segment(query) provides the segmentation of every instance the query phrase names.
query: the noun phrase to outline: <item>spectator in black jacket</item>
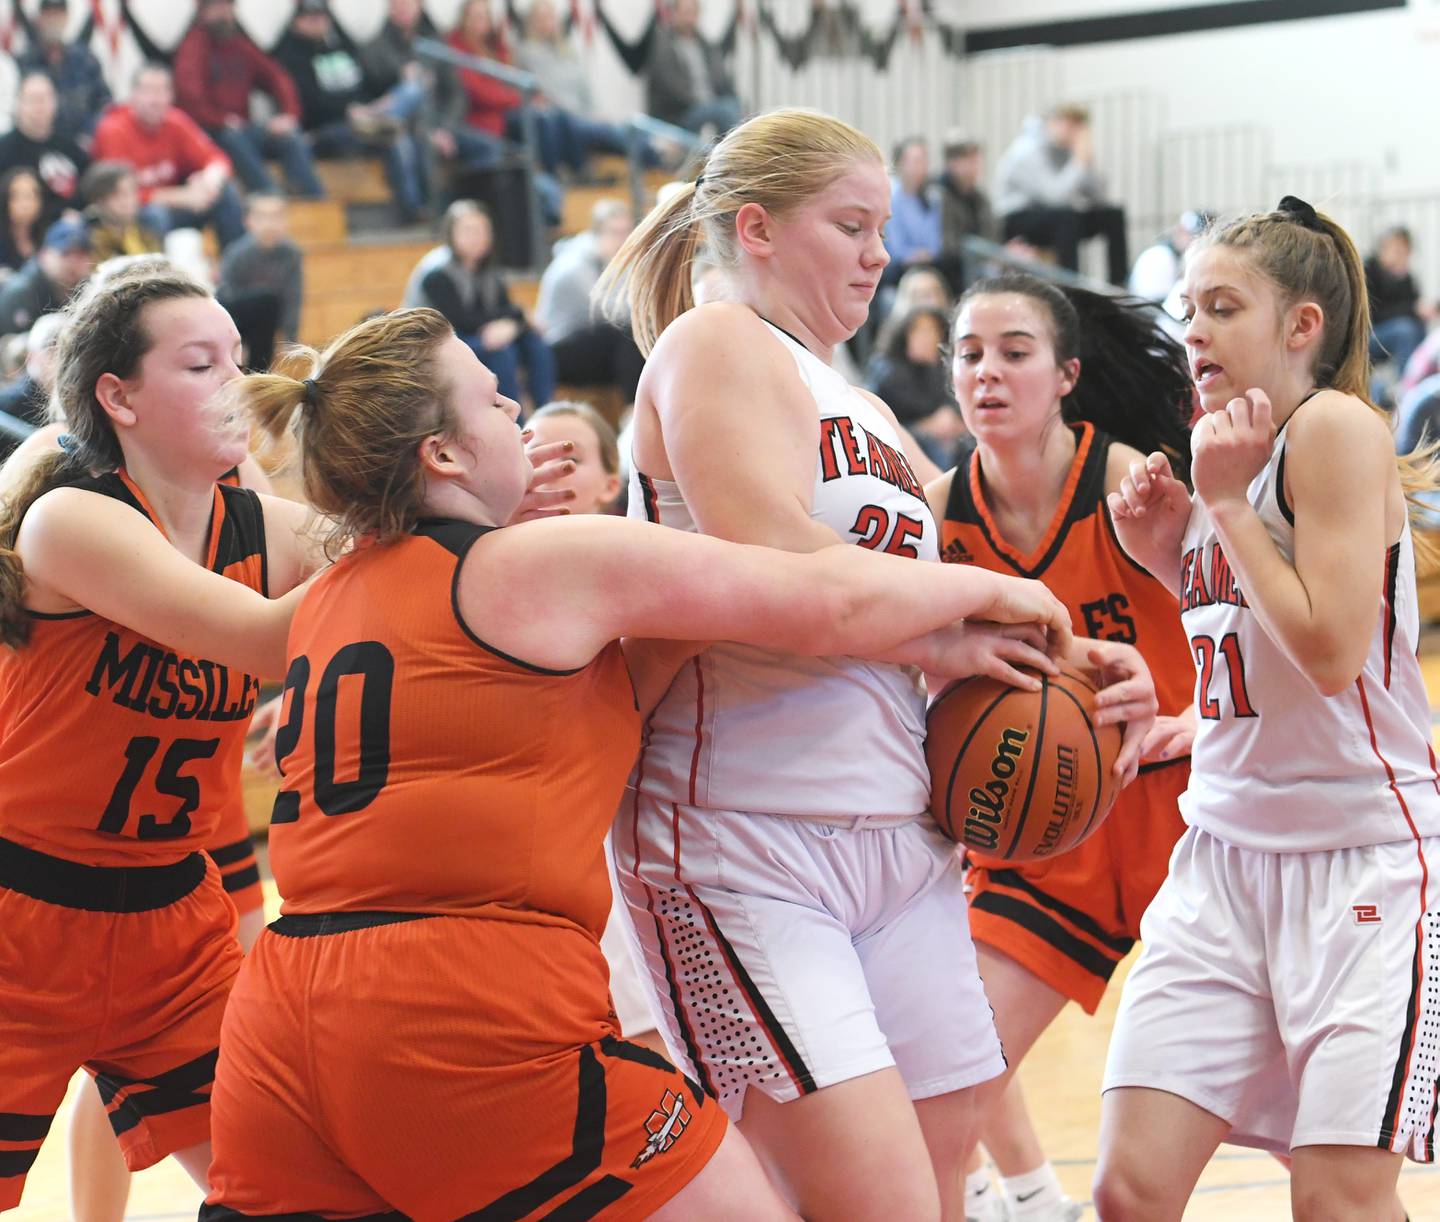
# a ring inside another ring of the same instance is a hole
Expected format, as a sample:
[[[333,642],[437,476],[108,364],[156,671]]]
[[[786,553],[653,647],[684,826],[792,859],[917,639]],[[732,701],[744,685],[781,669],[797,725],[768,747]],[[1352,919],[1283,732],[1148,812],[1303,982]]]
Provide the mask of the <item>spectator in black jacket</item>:
[[[50,76],[58,96],[59,106],[55,126],[58,134],[76,140],[91,136],[101,113],[112,99],[99,60],[87,46],[80,42],[67,43],[66,36],[69,21],[68,0],[41,0],[33,27],[33,38],[29,46],[15,61],[20,72],[41,71]]]
[[[66,207],[80,208],[82,204],[78,197],[79,179],[90,159],[75,141],[59,132],[56,127],[58,101],[54,84],[46,71],[32,70],[21,76],[15,102],[14,127],[0,139],[0,172],[21,165],[35,171],[45,190],[45,221],[54,221]]]
[[[1425,339],[1428,320],[1435,316],[1434,306],[1422,299],[1411,269],[1412,239],[1407,228],[1396,225],[1380,234],[1375,251],[1364,262],[1372,325],[1371,358],[1376,362],[1390,357],[1402,371],[1415,350]]]
[[[91,244],[87,226],[81,220],[60,220],[49,227],[37,254],[0,287],[0,335],[27,333],[38,318],[47,313],[63,308],[74,290],[88,277],[92,269]]]
[[[274,58],[292,77],[300,97],[301,124],[318,158],[346,158],[367,154],[380,155],[402,221],[409,224],[420,216],[424,201],[425,158],[423,144],[410,125],[382,105],[366,103],[367,84],[361,63],[336,33],[326,0],[300,0],[290,27],[274,50]]]
[[[421,285],[422,303],[440,311],[498,380],[500,394],[519,401],[521,397],[520,373],[523,367],[533,405],[539,407],[554,397],[555,362],[549,347],[529,323],[522,309],[511,300],[503,280],[493,262],[494,234],[490,215],[476,202],[462,199],[448,207],[442,233],[450,257],[425,275]]]
[[[1000,242],[1001,230],[988,196],[980,184],[983,170],[983,157],[981,147],[975,140],[959,135],[950,135],[943,146],[944,168],[937,180],[941,207],[942,251],[958,252],[966,236],[974,235],[992,242]]]
[[[672,0],[669,23],[657,24],[646,69],[647,109],[650,115],[697,133],[710,124],[720,136],[740,122],[744,113],[724,64],[723,51],[703,36],[699,30],[700,0]]]
[[[944,470],[954,464],[957,444],[966,432],[954,401],[944,349],[947,332],[947,312],[933,307],[918,307],[906,314],[901,324],[890,331],[888,342],[871,362],[867,378],[868,387],[890,407],[899,422],[913,434],[924,450]]]
[[[11,441],[23,439],[23,435],[30,429],[47,423],[48,400],[54,381],[54,348],[63,325],[63,314],[54,312],[41,317],[27,334],[25,365],[17,376],[0,387],[0,431]]]

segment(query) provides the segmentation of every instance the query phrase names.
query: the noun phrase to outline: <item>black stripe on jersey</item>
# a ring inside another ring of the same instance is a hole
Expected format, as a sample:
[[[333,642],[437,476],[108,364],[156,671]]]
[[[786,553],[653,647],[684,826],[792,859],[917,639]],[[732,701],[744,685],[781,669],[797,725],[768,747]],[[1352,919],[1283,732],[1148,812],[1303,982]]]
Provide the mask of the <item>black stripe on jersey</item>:
[[[1186,754],[1177,756],[1171,759],[1147,761],[1140,764],[1137,775],[1144,775],[1182,764],[1188,765],[1191,761],[1191,755],[1187,752]]]
[[[254,845],[248,836],[243,839],[228,845],[214,847],[207,850],[208,854],[218,867],[236,864],[248,857],[254,855]]]
[[[55,1114],[35,1114],[12,1112],[0,1112],[0,1140],[11,1143],[40,1142],[46,1137]]]
[[[260,883],[261,879],[258,865],[253,864],[247,867],[225,874],[221,874],[221,883],[224,890],[228,893],[235,893],[256,885]]]
[[[218,1052],[217,1048],[172,1069],[149,1078],[129,1078],[121,1074],[97,1073],[94,1081],[107,1107],[119,1096],[121,1101],[110,1111],[110,1123],[117,1137],[137,1125],[146,1117],[170,1113],[209,1103],[208,1089],[213,1082]]]
[[[1080,967],[1104,982],[1108,982],[1119,962],[1108,958],[1099,950],[1071,933],[1051,917],[1036,907],[1017,898],[992,891],[983,891],[972,897],[971,908],[1008,920],[1032,933],[1064,954]]]
[[[27,1150],[0,1151],[0,1180],[24,1175],[28,1172],[38,1156],[39,1147]]]
[[[1282,515],[1291,527],[1295,527],[1295,520],[1292,509],[1285,493],[1285,480],[1287,445],[1282,442],[1278,463],[1275,481],[1275,498],[1277,507]]]
[[[226,568],[254,556],[259,556],[261,568],[261,593],[268,597],[268,563],[263,510],[257,494],[252,490],[222,483],[218,485],[224,509],[220,537],[215,553],[214,571],[221,572]]]
[[[203,881],[206,871],[205,856],[194,852],[176,862],[159,866],[97,867],[56,857],[0,837],[0,886],[48,904],[86,911],[111,912],[140,912],[163,908],[191,893]]]
[[[1018,870],[985,868],[989,881],[1023,892],[1037,904],[1060,916],[1120,956],[1125,956],[1134,947],[1134,939],[1111,935],[1091,916],[1046,893],[1028,880]]]
[[[1416,929],[1417,951],[1411,958],[1411,987],[1406,1004],[1406,1019],[1396,1056],[1391,1088],[1382,1114],[1383,1118],[1377,1141],[1378,1148],[1389,1149],[1402,1121],[1402,1111],[1412,1052],[1421,1005],[1420,994],[1423,947],[1418,944],[1423,934],[1423,923]]]
[[[65,485],[106,496],[118,500],[134,509],[148,520],[153,520],[142,501],[138,498],[117,471],[96,475],[85,475]]]
[[[480,538],[498,528],[446,519],[426,519],[418,523],[413,534],[432,540],[456,557],[451,586],[451,606],[456,623],[472,642],[488,652],[526,670],[545,675],[562,676],[574,675],[585,669],[584,666],[568,669],[546,668],[515,657],[497,648],[480,637],[465,620],[459,606],[459,584],[464,562],[470,550]]]
[[[541,1222],[585,1222],[596,1217],[609,1206],[617,1201],[634,1186],[630,1183],[612,1175],[606,1175],[602,1179],[591,1185],[551,1212],[542,1215]]]
[[[326,913],[296,914],[283,916],[266,926],[269,931],[280,936],[299,938],[330,935],[430,918],[436,914],[422,913],[362,911],[346,911]]]
[[[603,1054],[612,1058],[646,1066],[667,1073],[676,1071],[674,1066],[663,1056],[644,1046],[610,1036],[603,1036],[598,1043]],[[690,1083],[687,1077],[687,1081],[697,1102],[703,1100],[703,1094],[695,1083]]]
[[[973,438],[967,436],[962,442],[957,457],[944,514],[945,520],[970,525],[980,525],[981,516],[971,494],[970,477],[970,468],[976,453],[976,444]]]
[[[1042,557],[1031,568],[1018,563],[1004,550],[1013,546],[996,538],[971,494],[971,468],[978,459],[974,450],[962,457],[952,480],[950,503],[946,512],[946,518],[978,526],[995,556],[1020,575],[1029,578],[1037,578],[1047,570],[1063,548],[1070,528],[1103,508],[1108,452],[1113,439],[1093,426],[1090,446],[1063,518],[1053,540]],[[957,488],[964,484],[963,498],[957,507],[968,512],[968,516],[951,517],[950,506],[956,505]],[[1078,444],[1083,435],[1083,428],[1072,425]]]
[[[570,1154],[524,1185],[498,1198],[487,1206],[463,1216],[458,1222],[517,1222],[581,1182],[601,1165],[604,1150],[607,1113],[607,1091],[604,1071],[592,1048],[587,1044],[579,1049],[579,1095]]]
[[[1400,545],[1398,541],[1388,549],[1386,559],[1384,593],[1386,612],[1384,635],[1384,685],[1388,689],[1391,681],[1393,645],[1397,621],[1397,613],[1395,605],[1400,554]]]
[[[248,1215],[221,1204],[201,1204],[196,1222],[234,1222],[238,1220],[261,1219],[265,1222],[331,1222],[327,1218],[315,1213],[295,1213]],[[411,1222],[408,1216],[396,1211],[390,1211],[349,1218],[346,1222]]]
[[[658,509],[658,500],[653,481],[647,476],[642,473],[637,473],[642,492],[643,504],[647,522],[659,524],[660,520]]]

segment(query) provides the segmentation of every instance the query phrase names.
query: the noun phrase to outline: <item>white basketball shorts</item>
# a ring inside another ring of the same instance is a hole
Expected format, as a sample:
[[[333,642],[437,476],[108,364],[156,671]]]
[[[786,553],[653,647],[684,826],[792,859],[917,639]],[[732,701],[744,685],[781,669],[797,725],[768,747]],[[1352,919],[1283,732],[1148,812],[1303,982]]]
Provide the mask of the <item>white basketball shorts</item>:
[[[1167,879],[1141,921],[1142,954],[1125,984],[1109,1053],[1103,1088],[1148,1087],[1179,1095],[1231,1124],[1230,1142],[1285,1153],[1296,1147],[1325,1144],[1373,1146],[1433,1162],[1440,1038],[1440,887],[1440,838],[1283,855],[1240,849],[1192,827],[1177,844]]]
[[[856,819],[851,825],[697,808],[629,792],[614,827],[612,845],[620,886],[654,995],[660,1031],[678,1067],[701,1082],[737,1120],[751,1085],[781,1102],[896,1065],[913,1099],[935,1096],[992,1079],[1006,1067],[969,934],[961,866],[954,848],[927,819]]]

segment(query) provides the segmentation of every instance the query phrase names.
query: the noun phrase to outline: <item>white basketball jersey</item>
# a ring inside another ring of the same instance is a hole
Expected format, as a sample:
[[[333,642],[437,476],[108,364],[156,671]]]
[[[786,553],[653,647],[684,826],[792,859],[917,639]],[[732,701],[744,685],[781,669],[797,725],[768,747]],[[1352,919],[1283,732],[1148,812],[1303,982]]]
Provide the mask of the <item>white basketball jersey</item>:
[[[1431,740],[1429,705],[1417,658],[1418,623],[1412,546],[1408,523],[1386,558],[1382,596],[1364,668],[1352,686],[1330,698],[1322,697],[1265,632],[1237,585],[1206,509],[1196,497],[1181,548],[1181,613],[1197,666],[1197,726],[1190,784],[1180,803],[1186,821],[1235,846],[1269,852],[1306,852],[1392,842],[1440,833],[1440,790]],[[1284,493],[1285,428],[1280,429],[1268,464],[1250,485],[1247,495],[1285,559],[1294,564],[1294,521]]]
[[[724,642],[710,647],[684,666],[649,721],[639,783],[647,794],[671,801],[719,809],[818,818],[834,816],[916,814],[928,809],[930,784],[924,757],[925,700],[918,674],[906,668],[839,657],[813,658]],[[817,409],[819,442],[811,514],[845,541],[930,562],[938,561],[938,532],[895,426],[873,404],[790,336],[772,326],[775,338],[791,352]],[[632,463],[629,514],[694,532],[694,519],[677,483],[645,477]]]

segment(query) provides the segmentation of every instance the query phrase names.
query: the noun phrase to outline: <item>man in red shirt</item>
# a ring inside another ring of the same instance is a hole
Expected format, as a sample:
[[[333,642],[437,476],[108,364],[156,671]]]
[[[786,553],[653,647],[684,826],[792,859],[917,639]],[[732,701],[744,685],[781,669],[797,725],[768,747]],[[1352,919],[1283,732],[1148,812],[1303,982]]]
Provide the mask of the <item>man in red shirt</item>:
[[[222,245],[244,234],[243,208],[231,179],[231,161],[189,116],[175,107],[171,73],[163,66],[150,64],[138,70],[128,103],[110,106],[96,128],[93,150],[96,159],[124,161],[135,167],[141,198],[141,223],[162,235],[175,229],[213,224]]]
[[[234,0],[201,0],[196,20],[180,44],[174,58],[175,89],[180,107],[201,125],[230,158],[241,181],[249,190],[275,193],[277,189],[266,168],[264,158],[272,157],[280,160],[290,192],[305,198],[323,198],[325,191],[316,174],[312,153],[299,126],[300,106],[298,92],[288,73],[249,39],[237,24]],[[257,89],[269,95],[277,110],[263,125],[249,121],[250,94]]]

